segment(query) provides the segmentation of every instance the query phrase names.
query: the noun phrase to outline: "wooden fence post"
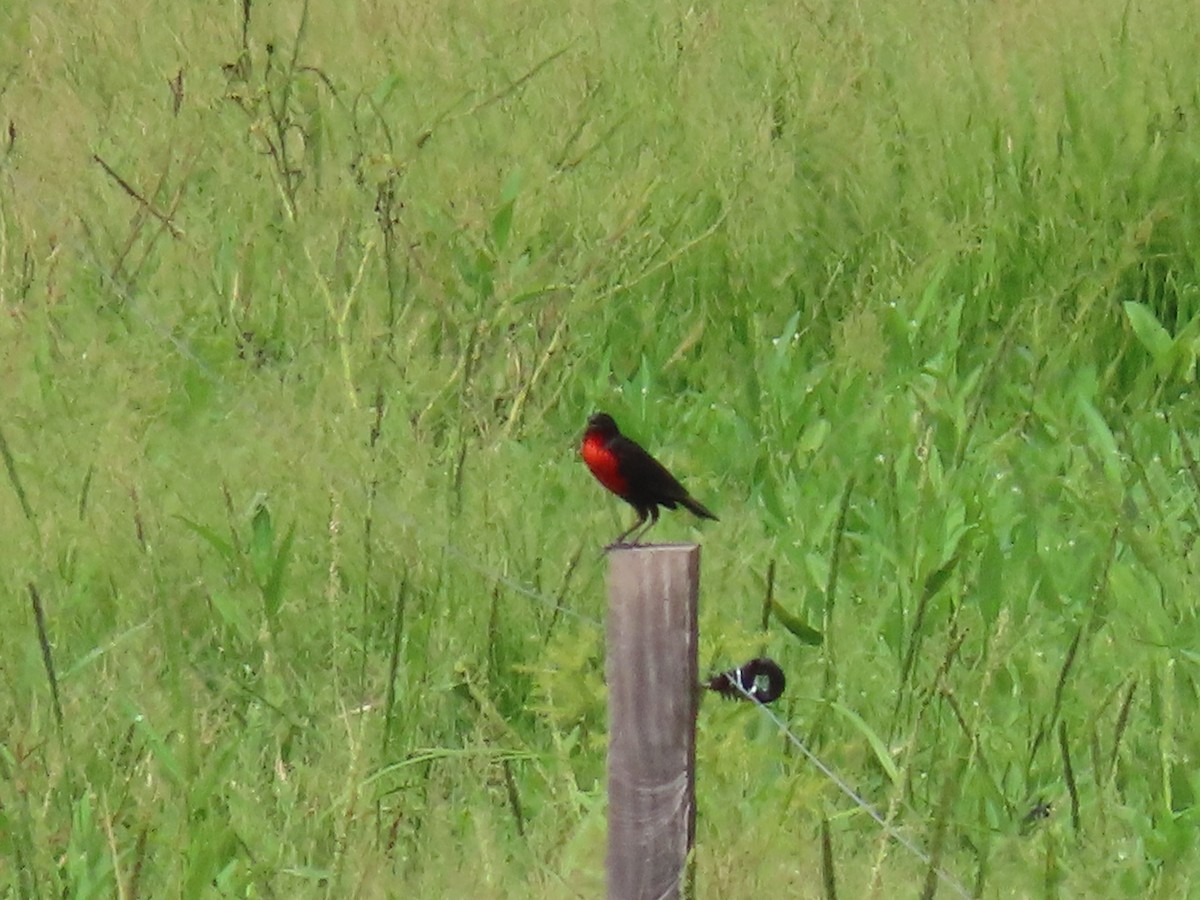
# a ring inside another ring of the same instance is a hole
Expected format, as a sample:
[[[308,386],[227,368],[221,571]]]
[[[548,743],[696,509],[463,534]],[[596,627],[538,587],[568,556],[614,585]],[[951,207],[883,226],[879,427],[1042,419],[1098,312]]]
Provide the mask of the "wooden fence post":
[[[609,693],[607,896],[611,900],[653,900],[685,897],[690,894],[690,857],[695,831],[694,769],[696,720],[699,700],[697,650],[697,603],[699,580],[699,546],[692,544],[635,546],[610,552],[606,674]]]

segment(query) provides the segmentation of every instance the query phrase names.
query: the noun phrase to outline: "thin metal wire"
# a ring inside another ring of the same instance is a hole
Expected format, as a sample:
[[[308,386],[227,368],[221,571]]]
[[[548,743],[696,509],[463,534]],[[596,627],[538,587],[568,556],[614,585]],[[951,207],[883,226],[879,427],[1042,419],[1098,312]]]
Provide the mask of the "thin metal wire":
[[[789,742],[814,766],[881,827],[886,835],[899,843],[926,865],[932,865],[932,858],[912,840],[889,824],[883,815],[858,793],[827,764],[808,748],[804,743],[773,710],[760,703],[738,683],[734,685],[784,734]],[[974,895],[956,879],[939,866],[933,870],[942,882],[961,896],[970,900]]]

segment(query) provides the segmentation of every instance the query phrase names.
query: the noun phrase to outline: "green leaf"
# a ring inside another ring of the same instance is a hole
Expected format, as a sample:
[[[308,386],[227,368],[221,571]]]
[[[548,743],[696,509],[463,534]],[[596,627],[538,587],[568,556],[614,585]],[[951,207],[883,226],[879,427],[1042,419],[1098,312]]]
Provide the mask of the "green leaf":
[[[510,201],[501,205],[493,217],[491,224],[491,236],[493,244],[498,251],[503,251],[507,246],[511,230],[514,212],[514,202]]]
[[[254,629],[246,612],[246,608],[240,598],[219,589],[211,592],[210,597],[213,607],[221,621],[225,626],[233,628],[239,638],[245,640],[251,640],[254,635]]]
[[[516,199],[519,193],[522,175],[520,171],[515,171],[509,175],[502,188],[499,205],[492,219],[490,233],[493,245],[498,251],[502,251],[507,247],[511,233]]]
[[[157,763],[156,772],[160,775],[176,789],[185,789],[190,781],[188,772],[181,760],[172,749],[168,736],[157,730],[146,715],[128,699],[123,698],[120,702],[125,716],[132,724],[135,730],[140,733],[150,751],[150,755]]]
[[[1194,382],[1198,352],[1200,352],[1200,316],[1188,322],[1174,337],[1169,362],[1170,369],[1169,374],[1186,382]]]
[[[760,459],[756,465],[754,474],[758,487],[758,495],[766,512],[772,516],[781,526],[788,523],[787,509],[781,500],[777,479],[771,469],[769,460]]]
[[[470,252],[461,248],[455,248],[452,252],[455,266],[463,282],[480,298],[486,299],[491,297],[494,291],[494,276],[496,265],[490,253],[483,250]]]
[[[523,173],[519,170],[514,170],[506,179],[501,189],[500,200],[502,204],[507,203],[512,203],[519,194],[521,183],[523,179]]]
[[[942,295],[942,283],[951,268],[948,261],[942,260],[936,264],[923,291],[911,318],[919,327],[932,312],[940,313],[945,311],[945,305]]]
[[[950,578],[961,559],[961,551],[956,551],[949,560],[926,577],[923,588],[923,595],[926,600],[930,599],[941,590]]]
[[[803,432],[797,445],[798,454],[809,455],[816,452],[825,442],[832,430],[829,420],[825,418],[820,418],[808,425]]]
[[[271,559],[271,554],[275,533],[271,515],[266,502],[260,500],[255,506],[252,518],[250,552],[256,575],[261,583],[264,579]]]
[[[807,624],[802,618],[789,613],[778,601],[771,599],[771,612],[780,624],[806,645],[817,646],[823,642],[823,636],[821,632]]]
[[[1122,488],[1122,482],[1119,449],[1111,430],[1101,414],[1089,400],[1080,397],[1077,401],[1078,408],[1083,416],[1092,440],[1093,449],[1097,452],[1106,477],[1115,488]]]
[[[900,777],[900,772],[881,738],[857,713],[837,702],[831,702],[832,708],[855,727],[867,741],[881,766],[893,784],[899,783]]]
[[[182,516],[177,515],[173,517],[210,545],[224,558],[226,562],[232,564],[236,559],[237,554],[232,544],[220,537],[211,529],[206,526]]]
[[[1145,349],[1151,354],[1157,368],[1166,365],[1171,353],[1173,340],[1168,331],[1164,328],[1150,309],[1143,304],[1135,301],[1126,301],[1123,305],[1126,316],[1136,336]]]
[[[288,529],[275,555],[272,567],[268,578],[262,589],[265,610],[269,621],[273,621],[282,602],[283,584],[287,566],[290,560],[291,551],[295,535],[295,524]]]
[[[222,871],[236,855],[239,849],[238,837],[230,826],[214,817],[192,824],[190,852],[183,854],[185,867],[181,896],[189,898],[209,896],[211,892],[219,896],[224,892],[213,891],[214,885]]]
[[[773,359],[774,363],[772,375],[776,372],[792,348],[798,331],[802,310],[797,310],[788,320],[779,336],[773,340],[774,350]]]
[[[380,107],[389,100],[392,95],[403,83],[403,79],[400,74],[393,72],[380,82],[372,92],[370,98],[372,103],[376,108]]]

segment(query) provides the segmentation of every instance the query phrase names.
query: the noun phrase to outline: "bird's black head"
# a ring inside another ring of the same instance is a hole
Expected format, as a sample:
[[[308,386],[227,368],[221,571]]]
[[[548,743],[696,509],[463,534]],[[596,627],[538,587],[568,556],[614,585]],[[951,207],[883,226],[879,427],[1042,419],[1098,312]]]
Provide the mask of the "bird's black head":
[[[612,417],[606,413],[598,412],[590,416],[587,423],[587,431],[608,437],[619,434],[619,430],[617,425]]]

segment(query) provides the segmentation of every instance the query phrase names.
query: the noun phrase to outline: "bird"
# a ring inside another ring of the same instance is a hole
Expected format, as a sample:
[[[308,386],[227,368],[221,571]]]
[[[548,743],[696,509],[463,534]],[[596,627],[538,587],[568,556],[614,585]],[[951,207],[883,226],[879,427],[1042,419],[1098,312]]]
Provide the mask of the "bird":
[[[645,524],[644,529],[628,545],[636,545],[640,537],[659,520],[659,506],[671,509],[683,506],[699,518],[717,520],[717,516],[693,498],[673,475],[636,442],[622,434],[613,418],[608,413],[598,412],[589,417],[580,448],[581,457],[591,472],[604,487],[634,507],[638,516],[637,520],[611,543],[608,548],[627,546],[622,542]]]

